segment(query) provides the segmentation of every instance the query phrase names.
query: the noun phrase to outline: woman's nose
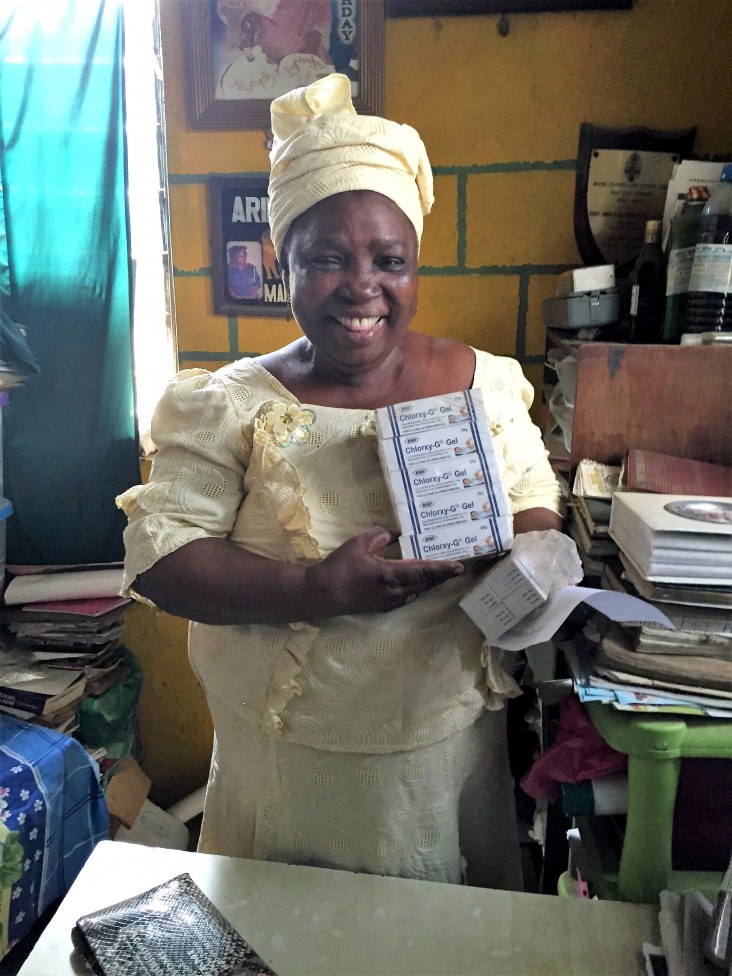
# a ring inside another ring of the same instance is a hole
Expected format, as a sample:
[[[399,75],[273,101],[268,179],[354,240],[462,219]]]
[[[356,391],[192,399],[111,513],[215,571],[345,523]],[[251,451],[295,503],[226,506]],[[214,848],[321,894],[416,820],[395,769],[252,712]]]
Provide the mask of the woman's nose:
[[[380,288],[378,277],[378,271],[369,260],[369,262],[354,262],[347,270],[341,290],[352,300],[362,300],[379,294]]]

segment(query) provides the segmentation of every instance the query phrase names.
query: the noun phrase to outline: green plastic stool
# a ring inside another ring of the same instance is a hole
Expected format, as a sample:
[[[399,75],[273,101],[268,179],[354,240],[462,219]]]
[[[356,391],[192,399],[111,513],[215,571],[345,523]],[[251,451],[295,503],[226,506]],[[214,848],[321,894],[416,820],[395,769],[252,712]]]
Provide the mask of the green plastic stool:
[[[618,900],[639,903],[657,903],[660,891],[667,889],[678,892],[700,890],[714,901],[724,872],[673,871],[672,866],[672,835],[674,810],[681,760],[686,757],[732,759],[732,722],[692,717],[665,716],[659,717],[617,710],[601,703],[587,703],[585,707],[595,727],[611,747],[628,755],[628,810],[614,896]]]

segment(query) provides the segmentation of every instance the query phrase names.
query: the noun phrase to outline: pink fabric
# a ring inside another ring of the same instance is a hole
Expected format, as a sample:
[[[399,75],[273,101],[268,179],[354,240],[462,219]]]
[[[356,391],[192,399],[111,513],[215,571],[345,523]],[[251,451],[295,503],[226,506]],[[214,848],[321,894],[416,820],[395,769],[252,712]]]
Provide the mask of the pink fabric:
[[[559,799],[561,795],[560,783],[577,783],[627,769],[627,755],[611,748],[595,728],[577,696],[573,694],[560,701],[560,728],[554,742],[534,764],[520,781],[521,788],[529,795],[537,799],[545,799],[551,802]]]

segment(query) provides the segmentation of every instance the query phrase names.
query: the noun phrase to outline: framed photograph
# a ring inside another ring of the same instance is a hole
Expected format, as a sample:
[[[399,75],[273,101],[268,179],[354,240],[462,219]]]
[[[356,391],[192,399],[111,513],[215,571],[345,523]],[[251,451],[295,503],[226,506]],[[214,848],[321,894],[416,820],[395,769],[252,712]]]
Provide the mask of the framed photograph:
[[[189,125],[195,129],[270,129],[270,102],[280,95],[336,71],[347,75],[351,80],[354,105],[360,114],[383,114],[384,0],[184,0],[181,6],[187,67],[187,108]]]
[[[627,9],[632,7],[633,0],[387,0],[387,15],[397,17],[438,16],[484,14],[506,14],[526,12],[549,12],[579,10]]]
[[[239,316],[285,316],[289,307],[288,296],[275,255],[268,219],[268,182],[266,177],[216,177],[209,181],[209,201],[211,220],[212,260],[214,311],[219,314]]]

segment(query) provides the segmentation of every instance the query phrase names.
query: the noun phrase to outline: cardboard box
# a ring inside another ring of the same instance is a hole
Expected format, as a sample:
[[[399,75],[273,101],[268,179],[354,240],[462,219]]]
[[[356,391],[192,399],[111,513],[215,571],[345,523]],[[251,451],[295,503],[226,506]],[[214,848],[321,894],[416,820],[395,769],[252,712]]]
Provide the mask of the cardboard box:
[[[601,291],[614,288],[616,283],[615,266],[610,264],[571,269],[557,276],[556,296],[565,296],[575,293]]]
[[[465,526],[460,526],[416,534],[403,534],[400,538],[400,549],[404,558],[430,559],[473,559],[502,552],[512,541],[512,516],[505,516],[487,520],[478,527],[471,525],[467,530]]]
[[[547,599],[548,593],[539,583],[531,572],[513,553],[509,553],[486,572],[477,583],[460,601],[460,605],[489,641],[500,637]]]
[[[380,459],[401,531],[400,546],[403,557],[430,559],[450,558],[465,559],[507,550],[512,545],[512,520],[509,501],[502,482],[480,391],[466,391],[444,396],[428,398],[377,410]]]
[[[482,523],[490,519],[493,514],[493,503],[488,487],[466,488],[460,487],[458,491],[453,491],[442,494],[438,492],[426,494],[410,500],[403,496],[399,499],[393,499],[402,533],[407,535],[424,533],[446,528],[464,526],[467,530],[471,525],[477,531]]]
[[[416,433],[422,433],[443,427],[477,420],[484,429],[487,427],[482,398],[479,391],[466,390],[444,395],[409,401],[377,409],[376,414],[377,430],[381,439],[406,436]]]
[[[151,780],[143,771],[132,756],[127,756],[119,762],[117,771],[110,780],[105,791],[107,805],[110,816],[123,824],[126,828],[131,828],[137,818],[148,795],[151,785]]]

